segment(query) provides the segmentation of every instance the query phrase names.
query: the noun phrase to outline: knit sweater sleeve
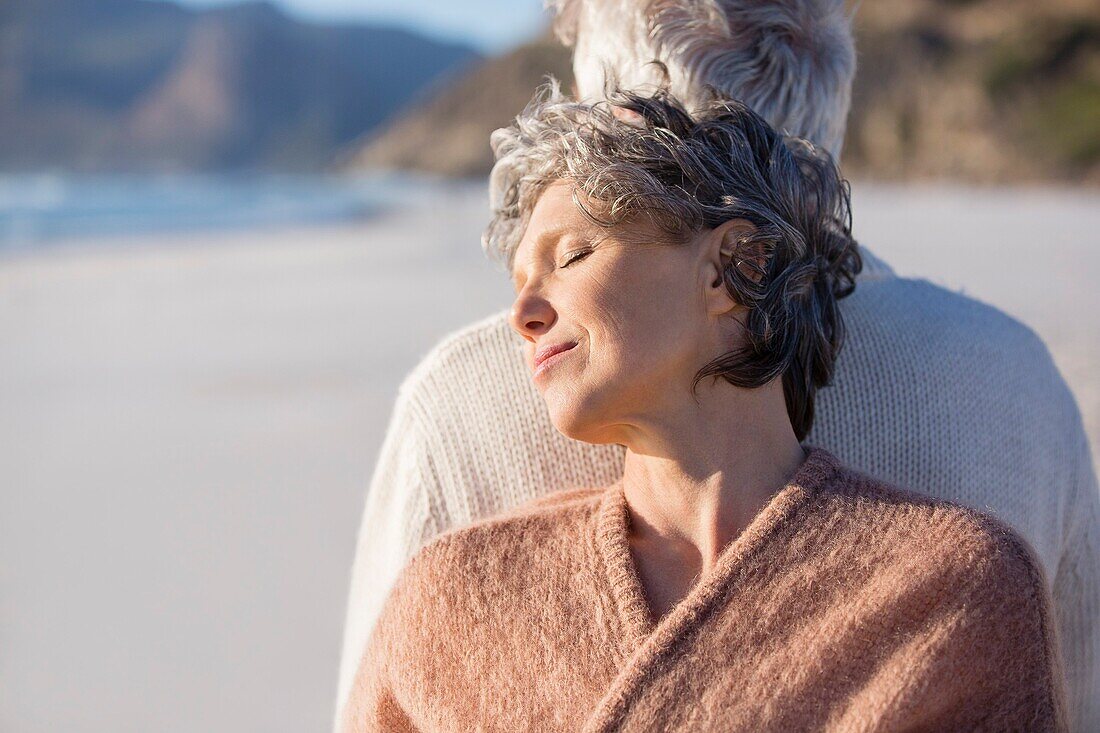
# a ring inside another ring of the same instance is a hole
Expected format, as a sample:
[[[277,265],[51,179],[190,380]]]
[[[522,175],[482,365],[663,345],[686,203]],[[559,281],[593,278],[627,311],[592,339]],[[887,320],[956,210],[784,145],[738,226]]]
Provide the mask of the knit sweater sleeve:
[[[348,698],[354,675],[363,655],[370,633],[389,593],[404,566],[420,547],[442,531],[448,525],[442,502],[438,501],[439,482],[424,419],[416,397],[415,383],[407,379],[399,389],[395,405],[369,486],[361,520],[354,560],[347,608],[334,719],[338,730],[342,711]]]
[[[1059,627],[1062,633],[1061,646],[1066,667],[1070,730],[1083,732],[1100,730],[1100,632],[1097,621],[1100,616],[1100,491],[1084,430],[1080,428],[1077,432],[1075,485],[1066,508],[1066,529],[1060,558],[1053,584],[1053,590]]]
[[[892,709],[899,718],[885,721],[882,730],[1067,731],[1068,721],[1063,663],[1060,656],[1051,599],[1038,561],[1025,541],[997,520],[981,520],[987,523],[992,541],[978,547],[958,543],[960,562],[957,569],[943,574],[942,594],[913,605],[913,615],[920,618],[928,633],[919,633],[905,650],[906,665],[892,669],[906,680]]]

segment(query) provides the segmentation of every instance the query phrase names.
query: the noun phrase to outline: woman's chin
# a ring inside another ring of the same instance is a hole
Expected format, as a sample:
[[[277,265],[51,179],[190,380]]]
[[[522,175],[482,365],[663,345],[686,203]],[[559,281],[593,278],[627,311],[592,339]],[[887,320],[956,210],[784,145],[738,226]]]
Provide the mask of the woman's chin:
[[[571,439],[594,444],[601,444],[613,441],[606,434],[606,421],[598,418],[597,412],[590,409],[585,409],[574,400],[567,400],[559,402],[548,397],[548,406],[551,420],[557,430],[563,435]]]

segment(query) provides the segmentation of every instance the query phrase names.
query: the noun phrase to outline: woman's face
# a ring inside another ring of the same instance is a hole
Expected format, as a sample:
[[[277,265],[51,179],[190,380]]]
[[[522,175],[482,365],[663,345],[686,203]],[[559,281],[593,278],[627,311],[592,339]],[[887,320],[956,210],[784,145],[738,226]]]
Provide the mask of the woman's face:
[[[536,387],[545,399],[555,426],[566,436],[592,443],[622,443],[629,429],[661,419],[662,411],[681,409],[690,396],[691,379],[706,362],[735,346],[729,319],[717,317],[735,305],[720,283],[718,248],[707,246],[711,238],[701,236],[687,243],[669,243],[669,236],[642,218],[610,229],[591,223],[572,201],[572,185],[558,181],[547,188],[538,201],[516,252],[512,275],[517,294],[510,313],[510,324],[527,341],[525,354]],[[571,347],[536,367],[535,360],[543,348],[558,345]]]

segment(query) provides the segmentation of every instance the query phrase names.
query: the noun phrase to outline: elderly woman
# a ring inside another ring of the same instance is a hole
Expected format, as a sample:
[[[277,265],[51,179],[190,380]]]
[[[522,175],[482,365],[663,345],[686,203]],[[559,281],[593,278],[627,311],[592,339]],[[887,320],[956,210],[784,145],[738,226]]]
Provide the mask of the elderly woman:
[[[830,158],[802,140],[784,139],[741,103],[717,103],[691,116],[669,96],[622,94],[596,106],[571,103],[551,85],[509,129],[494,133],[493,220],[486,233],[486,247],[510,267],[516,292],[511,324],[524,341],[533,381],[559,431],[573,439],[626,446],[622,478],[612,485],[557,492],[498,517],[445,534],[418,552],[393,589],[360,664],[343,724],[348,731],[534,731],[1057,730],[1064,727],[1063,683],[1046,587],[1030,547],[1008,526],[984,513],[892,487],[846,467],[822,449],[802,445],[813,421],[815,391],[829,381],[844,335],[837,300],[852,292],[861,257],[850,234],[847,189]]]

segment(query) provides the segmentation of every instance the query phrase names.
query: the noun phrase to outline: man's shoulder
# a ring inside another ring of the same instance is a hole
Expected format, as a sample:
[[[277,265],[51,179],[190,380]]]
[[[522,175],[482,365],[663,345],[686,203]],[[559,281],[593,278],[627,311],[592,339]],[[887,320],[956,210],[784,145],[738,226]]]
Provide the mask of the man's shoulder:
[[[995,306],[961,292],[955,291],[921,278],[889,277],[860,283],[851,296],[841,302],[846,309],[846,320],[853,321],[857,330],[870,329],[896,333],[939,334],[935,340],[923,342],[930,348],[942,348],[964,338],[968,343],[992,345],[1034,358],[1049,359],[1049,354],[1041,338],[1028,326]]]
[[[893,277],[861,283],[842,304],[847,339],[837,363],[836,384],[873,392],[875,401],[886,399],[902,403],[914,398],[946,399],[962,410],[990,407],[998,414],[1008,408],[1027,411],[1033,409],[1058,421],[1060,428],[1077,415],[1074,400],[1043,339],[1030,327],[993,305],[922,279]],[[852,401],[851,390],[842,388],[835,393],[822,392],[823,405],[837,399]],[[891,382],[889,389],[882,387],[883,382]]]
[[[522,361],[522,344],[508,323],[508,310],[502,310],[458,329],[442,337],[421,359],[403,381],[400,389],[404,392],[413,391],[422,387],[440,377],[457,371],[468,372],[480,369],[487,364],[496,365],[506,361]]]

